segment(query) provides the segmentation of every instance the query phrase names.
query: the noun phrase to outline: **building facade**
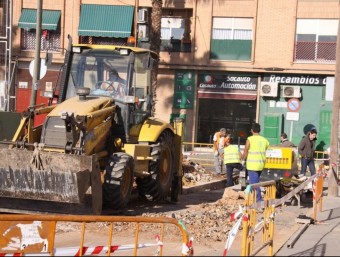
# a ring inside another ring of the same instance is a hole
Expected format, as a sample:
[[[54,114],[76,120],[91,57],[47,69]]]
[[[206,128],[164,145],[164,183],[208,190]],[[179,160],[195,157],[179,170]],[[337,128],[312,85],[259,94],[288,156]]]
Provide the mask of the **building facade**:
[[[163,2],[161,30],[161,47],[157,93],[156,116],[167,121],[179,116],[185,119],[185,141],[207,143],[211,142],[213,133],[224,126],[234,137],[234,141],[243,144],[250,132],[252,122],[260,122],[263,133],[273,145],[279,143],[279,134],[285,132],[296,145],[312,125],[319,129],[319,149],[324,149],[329,145],[331,112],[334,82],[336,45],[338,31],[339,9],[339,0],[207,0],[178,0]],[[60,67],[62,66],[69,35],[73,38],[73,42],[100,44],[126,44],[128,37],[132,35],[136,36],[138,46],[150,47],[149,39],[151,16],[151,0],[139,0],[137,16],[134,11],[136,1],[125,1],[83,0],[61,1],[43,0],[41,55],[47,66],[46,74],[39,82],[39,90],[57,86]],[[29,66],[34,58],[36,15],[37,4],[36,0],[24,1],[14,0],[13,19],[13,56],[17,56],[18,63],[15,72],[15,110],[21,111],[28,107],[32,79]],[[38,102],[48,102],[38,94]]]
[[[13,65],[11,57],[11,52],[12,46],[11,44],[12,40],[11,35],[12,37],[12,15],[11,17],[12,9],[12,1],[8,0],[0,0],[0,111],[6,110],[6,105],[8,108],[8,102],[6,98],[7,92],[11,90],[9,86],[13,76],[12,72]]]

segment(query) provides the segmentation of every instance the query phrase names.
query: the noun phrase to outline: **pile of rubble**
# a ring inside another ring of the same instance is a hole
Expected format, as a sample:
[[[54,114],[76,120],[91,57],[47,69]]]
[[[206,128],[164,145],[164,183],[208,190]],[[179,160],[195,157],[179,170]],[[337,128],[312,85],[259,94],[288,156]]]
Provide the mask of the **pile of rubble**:
[[[190,234],[189,236],[193,237],[195,242],[204,242],[205,240],[222,241],[226,241],[229,231],[235,223],[235,221],[231,221],[231,214],[239,210],[239,206],[244,204],[244,192],[240,191],[238,192],[230,188],[226,188],[223,197],[214,203],[204,203],[187,210],[169,213],[167,215],[168,217],[172,217],[184,223]],[[144,213],[143,216],[152,217],[164,216],[164,214],[159,215],[157,214]]]
[[[204,182],[208,182],[212,180],[213,179],[213,175],[207,170],[199,164],[191,161],[188,159],[184,159],[182,165],[183,171],[183,175],[182,182],[183,186],[191,186],[195,185],[198,181]]]
[[[239,206],[244,204],[244,191],[236,191],[230,188],[226,188],[222,198],[212,203],[203,203],[188,209],[184,209],[173,211],[154,213],[144,212],[141,216],[148,217],[165,217],[174,218],[184,224],[189,233],[189,237],[193,237],[195,243],[203,243],[209,241],[226,241],[229,232],[235,223],[235,221],[231,221],[231,214],[239,210]],[[136,224],[127,222],[115,222],[113,225],[113,230],[115,234],[120,233],[134,233]],[[58,223],[57,229],[57,233],[62,233],[82,230],[81,229],[81,224],[68,222],[66,223]],[[111,223],[92,223],[88,224],[87,229],[97,232],[99,231],[106,231]],[[148,232],[153,231],[160,226],[159,224],[143,223],[138,230],[141,232]],[[168,235],[178,235],[178,229],[173,226],[168,226],[167,231]]]

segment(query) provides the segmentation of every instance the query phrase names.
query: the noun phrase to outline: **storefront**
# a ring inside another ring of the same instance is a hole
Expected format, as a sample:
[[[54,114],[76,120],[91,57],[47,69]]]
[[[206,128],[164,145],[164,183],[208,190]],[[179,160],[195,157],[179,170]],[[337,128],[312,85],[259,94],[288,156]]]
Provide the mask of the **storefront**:
[[[206,73],[198,73],[197,88],[197,142],[206,143],[212,143],[212,138],[215,132],[223,127],[227,129],[228,133],[233,134],[234,143],[244,144],[247,137],[250,133],[251,124],[256,121],[256,107],[258,76],[255,74],[239,74],[217,73]]]
[[[224,127],[233,135],[234,143],[244,145],[247,137],[251,135],[251,124],[257,121],[261,126],[261,133],[274,145],[280,143],[280,133],[286,132],[289,139],[297,146],[301,139],[313,125],[318,131],[317,150],[326,150],[330,143],[332,101],[333,97],[334,77],[304,74],[238,73],[189,71],[177,70],[175,76],[174,91],[168,93],[174,94],[172,113],[185,119],[185,141],[203,143],[212,143],[212,139],[215,132]],[[289,99],[297,99],[297,106],[288,107]]]
[[[262,134],[269,140],[271,144],[278,144],[280,141],[280,133],[284,131],[287,133],[289,139],[297,146],[301,139],[308,131],[312,127],[316,127],[318,132],[316,149],[322,151],[326,150],[330,143],[331,123],[331,116],[334,82],[334,77],[330,77],[304,74],[265,74],[262,79],[260,91],[260,104],[259,113],[260,123],[263,128]]]

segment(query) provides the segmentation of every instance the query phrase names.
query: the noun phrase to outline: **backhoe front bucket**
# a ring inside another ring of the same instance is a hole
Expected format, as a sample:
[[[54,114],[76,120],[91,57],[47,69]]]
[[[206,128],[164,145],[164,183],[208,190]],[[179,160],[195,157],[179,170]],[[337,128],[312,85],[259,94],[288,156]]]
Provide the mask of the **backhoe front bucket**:
[[[54,152],[47,152],[35,150],[33,151],[14,148],[15,149],[0,149],[0,197],[49,201],[71,203],[84,203],[85,199],[85,194],[91,185],[91,192],[97,194],[98,199],[101,199],[101,187],[100,172],[98,167],[96,158],[93,156],[87,156],[67,154]]]

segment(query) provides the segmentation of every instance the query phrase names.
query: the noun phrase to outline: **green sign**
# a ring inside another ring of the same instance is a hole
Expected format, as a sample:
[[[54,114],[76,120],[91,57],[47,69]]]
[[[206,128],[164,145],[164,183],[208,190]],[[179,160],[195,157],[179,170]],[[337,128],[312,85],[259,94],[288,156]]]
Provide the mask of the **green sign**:
[[[175,74],[174,100],[173,104],[174,108],[183,109],[192,109],[193,107],[194,102],[195,84],[195,79],[194,72],[192,71],[176,71]]]
[[[194,98],[193,95],[188,95],[184,92],[176,92],[174,95],[174,107],[180,109],[192,109],[193,107]]]

